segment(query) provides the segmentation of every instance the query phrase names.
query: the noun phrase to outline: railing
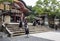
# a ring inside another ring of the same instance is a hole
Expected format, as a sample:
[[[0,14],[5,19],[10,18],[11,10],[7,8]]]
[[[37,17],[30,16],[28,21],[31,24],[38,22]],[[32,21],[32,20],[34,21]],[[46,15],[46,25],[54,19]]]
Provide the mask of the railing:
[[[12,37],[13,32],[12,32],[7,28],[5,24],[2,24],[2,25],[7,31],[11,36]]]

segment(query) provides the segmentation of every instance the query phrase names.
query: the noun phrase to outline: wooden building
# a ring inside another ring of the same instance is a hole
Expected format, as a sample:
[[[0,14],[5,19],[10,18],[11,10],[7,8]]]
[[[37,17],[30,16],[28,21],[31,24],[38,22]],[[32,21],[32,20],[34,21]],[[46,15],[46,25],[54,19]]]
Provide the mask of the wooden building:
[[[24,17],[24,16],[22,16],[22,13],[25,14],[26,12],[28,12],[28,9],[24,6],[24,4],[22,4],[21,2],[19,3],[19,2],[15,2],[17,5],[19,5],[19,7],[21,7],[21,9],[19,8],[19,10],[18,9],[16,9],[18,6],[15,6],[15,7],[13,6],[8,5],[9,4],[8,2],[6,3],[5,10],[4,10],[4,4],[0,4],[0,9],[3,10],[2,12],[2,18],[4,23],[19,22],[19,21],[21,17]],[[13,9],[9,7],[14,7]],[[14,0],[14,1],[17,1],[17,0]],[[20,6],[20,5],[22,5]],[[15,7],[17,7],[15,8]],[[14,4],[14,3],[13,3]]]
[[[8,2],[7,3],[5,3],[5,7],[4,7],[4,4],[0,4],[0,24],[2,27],[0,27],[0,28],[2,28],[2,29],[0,29],[0,30],[2,30],[3,32],[7,33],[9,36],[12,36],[12,35],[21,35],[21,34],[25,34],[25,30],[24,29],[22,31],[18,27],[19,21],[22,20],[23,23],[23,18],[26,17],[24,15],[26,15],[27,12],[29,12],[29,10],[25,7],[24,3],[21,2],[16,2],[17,0],[14,0],[15,1],[15,3],[13,2],[12,5],[10,4],[9,6]],[[13,24],[10,24],[10,23],[13,23]],[[18,23],[18,24],[15,23]],[[18,7],[20,7],[18,8]],[[21,33],[21,32],[23,32]],[[11,8],[10,8],[11,7]],[[5,9],[4,9],[5,8]],[[17,32],[18,31],[18,32]]]

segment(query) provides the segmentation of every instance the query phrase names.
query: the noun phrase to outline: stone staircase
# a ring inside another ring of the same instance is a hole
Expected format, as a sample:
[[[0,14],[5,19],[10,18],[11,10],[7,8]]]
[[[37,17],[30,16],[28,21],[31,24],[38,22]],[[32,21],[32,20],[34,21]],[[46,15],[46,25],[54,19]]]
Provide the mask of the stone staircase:
[[[25,35],[25,29],[23,28],[19,28],[19,25],[17,24],[9,24],[8,23],[7,28],[9,31],[9,36],[11,37],[16,36]],[[35,31],[31,30],[33,28],[29,27],[29,30],[30,34],[34,32]]]
[[[8,23],[7,28],[9,31],[9,36],[12,36],[10,37],[15,36],[25,35],[25,31],[24,28],[21,28],[21,30],[18,26],[18,24],[15,24],[11,25],[13,24],[9,24]]]

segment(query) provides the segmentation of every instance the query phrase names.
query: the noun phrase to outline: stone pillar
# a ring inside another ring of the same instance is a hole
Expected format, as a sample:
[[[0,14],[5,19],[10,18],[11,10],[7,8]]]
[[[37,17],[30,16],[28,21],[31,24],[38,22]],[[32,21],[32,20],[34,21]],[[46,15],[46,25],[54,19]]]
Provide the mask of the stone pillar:
[[[8,15],[7,14],[4,18],[4,23],[10,23],[10,16]]]

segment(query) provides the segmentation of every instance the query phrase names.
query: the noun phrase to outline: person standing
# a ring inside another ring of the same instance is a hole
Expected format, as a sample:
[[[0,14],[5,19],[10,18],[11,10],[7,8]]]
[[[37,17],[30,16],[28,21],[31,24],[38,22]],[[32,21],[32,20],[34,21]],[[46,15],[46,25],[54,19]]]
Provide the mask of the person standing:
[[[28,23],[26,18],[25,17],[24,25],[25,29],[25,33],[27,36],[27,38],[29,38],[28,35],[29,35],[29,31],[28,24],[26,23]]]
[[[33,26],[36,26],[36,20],[33,21]]]
[[[22,21],[20,21],[19,24],[19,28],[22,28]]]

